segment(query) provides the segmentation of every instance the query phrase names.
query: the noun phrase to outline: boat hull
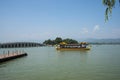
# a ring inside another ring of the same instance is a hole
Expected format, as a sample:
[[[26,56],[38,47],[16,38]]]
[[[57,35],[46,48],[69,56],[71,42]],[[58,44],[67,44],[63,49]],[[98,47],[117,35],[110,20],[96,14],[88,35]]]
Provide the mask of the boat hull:
[[[90,50],[90,48],[55,48],[58,50]]]

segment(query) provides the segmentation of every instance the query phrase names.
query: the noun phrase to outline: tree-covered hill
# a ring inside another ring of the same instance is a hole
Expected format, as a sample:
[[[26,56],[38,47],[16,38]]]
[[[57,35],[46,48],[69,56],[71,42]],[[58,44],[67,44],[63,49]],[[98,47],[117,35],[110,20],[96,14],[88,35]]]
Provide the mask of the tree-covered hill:
[[[48,45],[55,45],[61,43],[59,42],[64,42],[68,44],[77,44],[79,42],[73,39],[68,38],[64,39],[63,39],[60,37],[55,37],[57,38],[53,40],[49,39],[44,41],[43,44]]]

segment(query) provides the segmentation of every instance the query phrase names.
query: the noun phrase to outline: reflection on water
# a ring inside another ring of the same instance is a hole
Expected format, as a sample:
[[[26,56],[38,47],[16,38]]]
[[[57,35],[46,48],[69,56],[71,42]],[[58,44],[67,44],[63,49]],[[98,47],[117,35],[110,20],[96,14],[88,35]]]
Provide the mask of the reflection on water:
[[[57,51],[57,54],[60,59],[63,57],[67,58],[68,56],[70,59],[75,58],[73,59],[77,58],[82,62],[86,62],[87,60],[88,54],[89,56],[89,51]]]
[[[111,45],[98,45],[100,46],[93,45],[91,50],[89,51],[58,51],[53,47],[46,47],[28,48],[18,48],[12,49],[14,48],[8,49],[0,49],[0,53],[1,52],[9,50],[11,51],[16,49],[17,50],[23,50],[28,53],[28,56],[26,57],[21,58],[9,61],[4,63],[0,63],[0,79],[3,80],[119,80],[120,78],[120,53],[119,48],[120,50],[120,45],[115,45],[117,46]]]

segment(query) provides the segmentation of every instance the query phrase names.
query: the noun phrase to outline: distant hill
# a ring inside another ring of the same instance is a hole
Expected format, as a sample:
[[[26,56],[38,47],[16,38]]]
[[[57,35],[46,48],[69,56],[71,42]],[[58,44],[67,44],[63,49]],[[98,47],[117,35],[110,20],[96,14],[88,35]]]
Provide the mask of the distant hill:
[[[118,39],[86,39],[81,41],[85,41],[93,44],[120,44],[120,38]]]

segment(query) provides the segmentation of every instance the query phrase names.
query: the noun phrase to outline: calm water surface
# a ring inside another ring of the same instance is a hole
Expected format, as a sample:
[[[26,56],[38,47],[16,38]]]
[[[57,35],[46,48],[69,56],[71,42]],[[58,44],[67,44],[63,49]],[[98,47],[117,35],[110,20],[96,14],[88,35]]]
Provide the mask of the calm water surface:
[[[21,58],[9,61],[4,63],[0,63],[0,80],[120,80],[120,45],[92,45],[92,49],[89,51],[56,51],[54,47],[47,47],[29,48],[24,48],[4,49],[0,49],[0,53],[4,52],[2,51],[13,50],[23,50],[27,52],[29,56]]]

